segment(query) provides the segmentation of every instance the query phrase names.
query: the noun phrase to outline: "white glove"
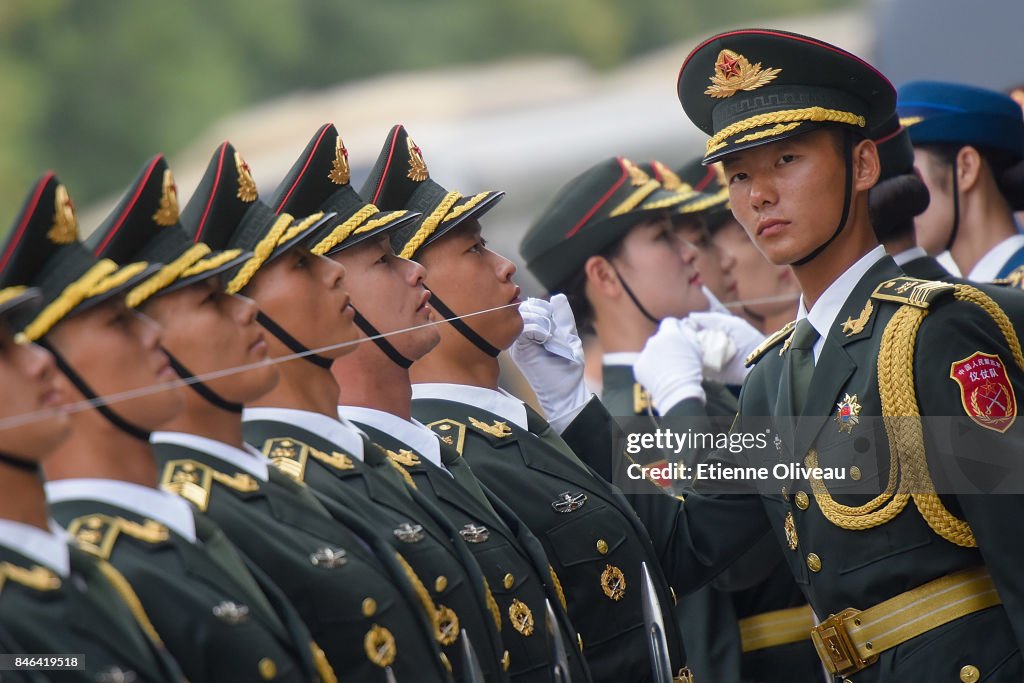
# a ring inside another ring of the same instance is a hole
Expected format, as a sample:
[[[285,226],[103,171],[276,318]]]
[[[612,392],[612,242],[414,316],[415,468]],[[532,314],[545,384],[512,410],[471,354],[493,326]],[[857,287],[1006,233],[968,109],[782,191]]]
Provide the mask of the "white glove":
[[[530,297],[518,307],[524,322],[523,331],[511,347],[510,355],[534,390],[541,406],[555,430],[561,432],[589,400],[590,396],[584,381],[584,358],[582,342],[578,335],[574,317],[565,294],[557,294],[547,301]]]
[[[766,338],[762,333],[737,315],[715,313],[695,312],[686,317],[684,324],[695,333],[700,340],[704,354],[706,378],[726,384],[742,384],[748,371],[744,364],[746,357]]]
[[[701,348],[695,332],[681,320],[674,318],[667,318],[662,320],[656,333],[648,339],[633,367],[635,379],[649,391],[655,406],[662,415],[684,399],[697,398],[703,403],[705,396],[701,383],[703,377]]]

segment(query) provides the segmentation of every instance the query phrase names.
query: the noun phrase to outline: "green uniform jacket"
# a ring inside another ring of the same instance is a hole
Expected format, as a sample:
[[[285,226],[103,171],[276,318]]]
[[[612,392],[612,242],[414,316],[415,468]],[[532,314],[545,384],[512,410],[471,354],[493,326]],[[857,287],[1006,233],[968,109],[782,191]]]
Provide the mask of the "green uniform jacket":
[[[528,410],[533,426],[541,435],[504,422],[497,415],[466,404],[436,399],[413,399],[413,416],[444,438],[452,438],[480,481],[496,493],[525,523],[540,540],[563,586],[570,618],[583,637],[584,653],[595,681],[649,681],[651,670],[642,616],[640,563],[646,560],[656,585],[666,625],[671,659],[676,668],[682,667],[686,659],[673,614],[671,594],[658,566],[658,555],[639,519],[619,492],[580,463],[542,418]],[[487,431],[477,424],[493,427]]]
[[[784,683],[795,680],[808,680],[820,673],[820,663],[810,640],[743,652],[738,620],[769,612],[805,605],[806,601],[793,579],[773,538],[766,534],[729,572],[719,576],[716,582],[680,597],[677,607],[679,626],[688,654],[688,664],[697,681],[750,681],[760,683]],[[650,404],[647,392],[636,381],[630,366],[605,365],[601,402],[612,416],[658,414]],[[686,418],[685,426],[694,430],[719,432],[705,417],[733,418],[738,408],[736,398],[723,384],[704,380],[705,402],[690,400],[672,415]],[[576,452],[607,446],[593,443],[595,432],[587,427],[590,420],[584,419],[578,424],[570,424],[562,436]],[[682,456],[692,467],[694,455]],[[600,406],[592,405],[587,408],[595,412]]]
[[[849,608],[865,609],[954,571],[985,565],[1004,603],[950,622],[882,653],[875,664],[849,678],[854,682],[957,680],[962,667],[976,666],[983,681],[1024,681],[1020,650],[1024,637],[1024,549],[1013,524],[1024,516],[1024,498],[1019,494],[990,495],[961,493],[939,497],[949,512],[969,523],[980,548],[959,546],[939,536],[926,522],[914,500],[881,524],[850,530],[829,521],[812,491],[806,478],[763,486],[759,496],[691,493],[684,503],[643,495],[633,501],[665,556],[669,575],[693,587],[726,566],[768,527],[772,529],[792,572],[816,614],[823,618]],[[848,433],[838,429],[836,405],[856,396],[862,416],[881,415],[878,360],[884,327],[904,304],[871,297],[873,293],[915,295],[914,285],[900,293],[902,273],[890,258],[883,258],[854,286],[827,335],[810,384],[807,402],[798,418],[780,419],[793,413],[781,335],[762,354],[747,379],[740,400],[741,416],[776,416],[780,440],[756,466],[804,462],[813,447],[822,467],[859,468],[863,477],[856,485],[872,484],[877,492],[885,488],[891,460],[887,434],[856,426]],[[925,450],[930,473],[940,491],[953,468],[960,468],[982,490],[992,487],[991,466],[964,457],[1016,458],[1024,449],[1019,423],[1004,435],[968,420],[958,384],[950,378],[952,366],[980,351],[1001,358],[1017,397],[1024,391],[1023,376],[999,330],[980,308],[942,293],[932,299],[913,348],[913,386],[919,413],[928,416],[960,416],[959,433],[939,439],[926,430]],[[876,493],[833,493],[833,501],[845,506],[862,506]],[[606,461],[593,466],[610,471],[610,453],[594,453]],[[846,331],[842,323],[849,320],[863,322]],[[890,391],[895,377],[883,374]]]
[[[34,679],[92,682],[119,675],[133,675],[138,683],[181,683],[185,678],[178,666],[166,651],[148,638],[119,594],[99,569],[97,560],[74,547],[70,547],[71,577],[60,580],[56,587],[32,586],[11,577],[10,572],[0,569],[0,623],[9,640],[20,645],[22,654],[84,655],[85,669],[80,671],[40,672]],[[39,566],[19,553],[0,544],[0,567],[6,563],[18,570],[31,571]],[[6,681],[8,672],[1,674]],[[30,673],[25,678],[33,681]]]
[[[393,550],[381,542],[360,518],[353,516],[343,525],[323,508],[309,490],[271,467],[267,483],[260,482],[221,459],[183,445],[160,442],[152,446],[162,470],[162,487],[188,499],[219,526],[231,541],[274,581],[296,608],[340,680],[386,681],[384,665],[390,663],[396,677],[428,681],[451,681],[441,662],[427,617]]]
[[[481,567],[496,600],[503,626],[501,631],[502,641],[510,654],[510,673],[512,680],[529,683],[545,677],[553,665],[552,651],[544,632],[544,600],[549,600],[559,622],[573,681],[584,683],[591,677],[577,645],[578,634],[564,610],[564,597],[559,584],[554,584],[553,570],[541,544],[513,511],[477,480],[468,464],[462,463],[462,469],[477,482],[477,490],[471,492],[446,472],[390,434],[363,423],[356,423],[373,442],[390,451],[412,453],[416,458],[405,457],[401,466],[410,474],[420,493],[433,501],[459,530]],[[521,603],[532,618],[532,628],[516,627],[510,615],[519,613],[523,608],[513,603]],[[441,442],[441,456],[445,463],[453,463],[461,456],[455,449]]]
[[[190,683],[217,682],[231,683],[264,680],[305,682],[318,679],[312,657],[309,632],[278,589],[260,571],[250,572],[241,556],[211,521],[196,519],[202,545],[191,543],[180,535],[133,511],[84,498],[51,504],[51,515],[61,526],[70,530],[84,548],[108,560],[129,581],[166,647],[178,661]],[[144,533],[130,533],[130,529],[155,525],[165,533],[148,536]],[[220,563],[212,555],[211,545],[226,556]]]
[[[397,472],[389,466],[385,453],[364,439],[364,462],[348,453],[339,445],[317,434],[284,422],[260,419],[243,422],[243,431],[246,441],[269,457],[273,464],[310,487],[331,511],[339,506],[363,518],[376,533],[403,555],[426,586],[438,611],[437,639],[458,679],[462,677],[463,660],[458,636],[462,628],[466,628],[488,682],[508,681],[502,664],[503,650],[495,622],[487,604],[487,594],[481,569],[454,527],[434,505],[414,500],[415,492],[408,489]],[[314,456],[309,448],[332,455],[329,461]],[[374,463],[388,468],[373,468]]]

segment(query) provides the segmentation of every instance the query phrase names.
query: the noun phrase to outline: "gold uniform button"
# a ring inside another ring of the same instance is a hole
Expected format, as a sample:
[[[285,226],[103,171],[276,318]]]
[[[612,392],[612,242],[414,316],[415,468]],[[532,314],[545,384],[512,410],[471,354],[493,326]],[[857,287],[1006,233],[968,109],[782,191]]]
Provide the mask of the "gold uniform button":
[[[596,544],[596,548],[599,553],[603,555],[608,553],[609,548],[607,542],[603,539],[599,539]]]
[[[808,494],[804,491],[798,491],[795,495],[795,502],[797,507],[801,510],[806,510],[809,506],[809,498]]]
[[[852,466],[849,471],[851,479],[856,480],[860,480],[862,475],[860,468],[856,466]]]
[[[980,670],[976,667],[972,665],[965,665],[960,671],[960,680],[964,683],[975,683],[980,680]]]
[[[364,617],[371,617],[376,613],[377,605],[376,601],[372,598],[366,597],[362,602],[362,613]]]
[[[502,666],[504,671],[508,671],[510,667],[510,655],[508,651],[509,650],[505,650],[502,659]]]
[[[818,555],[814,553],[809,553],[806,558],[806,562],[809,569],[813,572],[819,572],[822,567],[821,559]]]
[[[264,658],[259,661],[258,666],[259,674],[263,680],[271,680],[276,677],[277,670],[275,662],[269,658]]]
[[[504,577],[503,581],[503,585],[506,590],[511,589],[514,583],[514,577],[511,573],[507,573]]]
[[[442,575],[437,577],[435,581],[435,591],[440,594],[445,590],[448,584],[448,579]]]

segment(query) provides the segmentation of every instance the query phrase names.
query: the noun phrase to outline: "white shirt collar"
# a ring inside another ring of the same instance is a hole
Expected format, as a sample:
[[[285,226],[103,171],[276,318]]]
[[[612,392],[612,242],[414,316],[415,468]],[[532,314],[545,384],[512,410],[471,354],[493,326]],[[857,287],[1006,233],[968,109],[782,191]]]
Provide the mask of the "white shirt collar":
[[[189,503],[176,495],[157,489],[117,480],[84,478],[51,481],[45,484],[47,499],[53,503],[80,500],[92,500],[128,510],[137,514],[157,521],[183,537],[191,543],[196,543],[195,519]]]
[[[814,328],[820,335],[813,348],[815,362],[818,360],[826,337],[853,288],[874,264],[886,256],[884,248],[880,244],[863,256],[829,285],[809,311],[805,307],[804,300],[801,295],[797,317],[798,321],[806,317]]]
[[[363,446],[363,433],[354,425],[340,416],[336,419],[317,413],[303,410],[271,407],[247,408],[243,410],[242,422],[264,420],[288,423],[318,435],[335,444],[347,453],[362,461],[364,457]]]
[[[438,383],[412,384],[412,399],[441,399],[473,406],[492,413],[515,424],[522,429],[527,429],[527,415],[525,405],[516,397],[501,389],[492,389],[469,385]]]
[[[962,277],[962,273],[949,251],[948,250],[942,252],[935,257],[944,268],[951,274],[958,277]]]
[[[357,423],[362,423],[389,434],[421,455],[437,466],[445,469],[441,460],[440,449],[440,441],[433,432],[421,423],[415,420],[407,421],[395,415],[380,410],[362,407],[340,405],[338,409],[341,416]]]
[[[53,530],[44,530],[34,526],[5,519],[0,519],[0,537],[3,545],[23,555],[34,562],[45,567],[66,578],[70,573],[70,562],[66,536]]]
[[[224,461],[249,474],[262,482],[268,482],[268,470],[267,459],[258,451],[245,443],[241,449],[223,442],[192,434],[177,432],[158,431],[151,433],[150,443],[168,443],[182,446],[197,450]]]
[[[920,246],[914,246],[891,256],[898,266],[901,266],[913,260],[927,256],[927,252]]]
[[[616,352],[603,354],[601,360],[603,365],[612,366],[627,366],[632,367],[636,361],[640,354],[636,352]]]
[[[1024,246],[1024,234],[1015,234],[1005,239],[991,249],[977,262],[966,278],[976,282],[989,282],[996,279],[1003,267],[1014,253]]]

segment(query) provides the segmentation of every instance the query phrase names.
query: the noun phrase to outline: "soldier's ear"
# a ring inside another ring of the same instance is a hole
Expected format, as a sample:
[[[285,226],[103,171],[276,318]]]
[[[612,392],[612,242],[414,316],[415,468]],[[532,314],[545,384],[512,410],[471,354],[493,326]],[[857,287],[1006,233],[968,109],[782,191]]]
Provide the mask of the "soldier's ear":
[[[617,274],[611,264],[604,256],[596,255],[588,258],[584,264],[583,269],[586,276],[588,292],[593,292],[601,296],[612,297],[622,290]]]
[[[852,152],[853,189],[865,193],[877,184],[881,170],[878,152],[875,142],[869,139],[865,139],[855,143]]]
[[[958,187],[961,192],[966,192],[974,188],[980,180],[982,169],[985,163],[981,155],[975,147],[969,145],[961,147],[957,153],[956,164]]]

